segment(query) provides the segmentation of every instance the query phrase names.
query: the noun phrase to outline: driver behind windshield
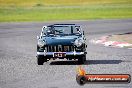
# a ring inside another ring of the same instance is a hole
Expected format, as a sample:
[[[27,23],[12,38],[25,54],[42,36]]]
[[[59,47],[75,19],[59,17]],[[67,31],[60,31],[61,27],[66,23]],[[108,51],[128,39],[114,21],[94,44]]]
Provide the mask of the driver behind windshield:
[[[54,35],[55,33],[55,31],[53,27],[52,27],[48,29],[47,30],[47,35]]]

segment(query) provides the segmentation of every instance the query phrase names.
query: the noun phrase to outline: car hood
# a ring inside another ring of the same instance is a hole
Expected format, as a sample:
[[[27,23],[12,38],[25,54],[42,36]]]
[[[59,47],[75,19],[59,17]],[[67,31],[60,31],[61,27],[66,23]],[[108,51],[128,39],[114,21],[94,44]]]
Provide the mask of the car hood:
[[[56,36],[58,37],[45,37],[44,40],[46,41],[46,45],[73,45],[75,40],[80,37],[78,36],[58,36],[60,37]]]

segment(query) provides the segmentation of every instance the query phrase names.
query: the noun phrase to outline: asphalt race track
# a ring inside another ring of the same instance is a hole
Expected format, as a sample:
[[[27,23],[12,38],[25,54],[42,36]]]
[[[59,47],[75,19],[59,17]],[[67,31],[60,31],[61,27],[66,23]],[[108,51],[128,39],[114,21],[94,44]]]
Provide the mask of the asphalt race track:
[[[132,32],[132,19],[124,19],[120,20],[116,19],[117,20],[102,20],[80,21],[68,21],[58,22],[39,22],[11,23],[0,23],[0,88],[107,88],[130,88],[132,87],[132,83],[126,84],[87,84],[83,86],[81,86],[77,84],[75,79],[78,65],[76,61],[57,60],[48,62],[41,66],[37,66],[36,51],[36,47],[37,41],[36,36],[40,34],[42,26],[45,25],[57,23],[75,23],[81,25],[85,33],[87,40],[87,46],[88,44],[87,50],[88,54],[87,55],[87,60],[83,66],[87,73],[102,74],[130,74],[132,77],[132,49],[119,48],[105,47],[101,45],[96,45],[89,43],[90,38],[91,39],[96,38],[106,35],[122,33]]]

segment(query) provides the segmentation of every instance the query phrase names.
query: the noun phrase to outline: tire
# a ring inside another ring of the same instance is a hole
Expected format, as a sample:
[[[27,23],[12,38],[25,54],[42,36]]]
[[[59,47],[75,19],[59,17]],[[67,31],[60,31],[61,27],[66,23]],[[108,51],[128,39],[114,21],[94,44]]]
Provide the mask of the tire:
[[[84,55],[84,63],[86,60],[86,55]]]
[[[80,64],[84,64],[84,63],[86,60],[86,55],[82,56],[81,55],[78,59],[78,63]]]
[[[43,65],[44,62],[47,62],[47,59],[43,57],[45,56],[37,56],[37,64],[39,65]]]

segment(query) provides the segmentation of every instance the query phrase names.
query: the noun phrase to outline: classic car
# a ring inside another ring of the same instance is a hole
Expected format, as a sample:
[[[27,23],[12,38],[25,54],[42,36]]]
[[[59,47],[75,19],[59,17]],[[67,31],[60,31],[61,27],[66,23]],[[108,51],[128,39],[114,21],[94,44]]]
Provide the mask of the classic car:
[[[72,60],[76,60],[79,62],[77,63],[83,64],[86,60],[86,53],[87,55],[86,48],[87,46],[85,42],[86,40],[85,36],[84,35],[84,31],[82,31],[81,27],[79,25],[73,24],[52,24],[54,25],[44,26],[43,26],[40,36],[37,36],[38,43],[37,44],[37,61],[38,65],[43,65],[43,63],[48,61],[52,59],[54,60],[57,59],[63,59]]]

